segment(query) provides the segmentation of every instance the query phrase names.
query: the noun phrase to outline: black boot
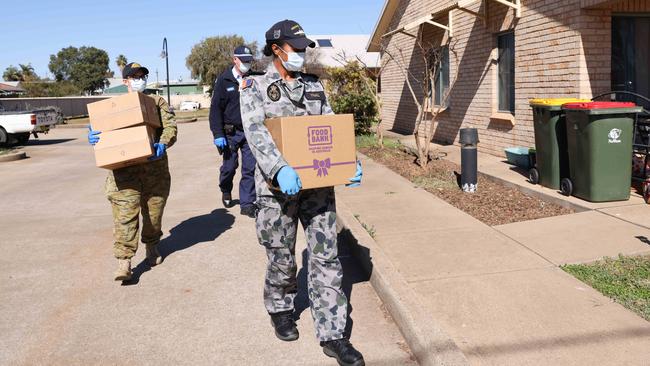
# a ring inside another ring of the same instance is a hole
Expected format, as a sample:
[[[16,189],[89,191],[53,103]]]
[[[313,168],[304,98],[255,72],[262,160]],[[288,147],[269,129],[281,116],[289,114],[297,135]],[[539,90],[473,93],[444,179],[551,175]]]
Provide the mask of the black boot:
[[[320,344],[323,348],[323,352],[328,356],[336,359],[339,365],[344,366],[365,366],[365,362],[361,353],[357,351],[347,339],[344,338],[325,342],[320,342]]]
[[[254,205],[249,205],[245,206],[242,206],[240,211],[241,215],[247,216],[251,218],[255,218],[256,216],[256,206]]]
[[[234,202],[233,202],[231,193],[229,192],[226,192],[222,193],[222,202],[225,208],[230,208],[234,206]]]
[[[293,310],[272,314],[270,314],[271,318],[271,323],[275,330],[276,335],[280,340],[287,341],[293,341],[298,339],[299,335],[293,316]]]

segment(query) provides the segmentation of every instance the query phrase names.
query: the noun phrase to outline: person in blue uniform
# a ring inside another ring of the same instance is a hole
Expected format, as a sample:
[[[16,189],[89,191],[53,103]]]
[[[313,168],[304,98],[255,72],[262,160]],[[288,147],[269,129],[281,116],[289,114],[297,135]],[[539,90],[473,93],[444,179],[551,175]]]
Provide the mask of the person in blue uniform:
[[[223,155],[223,163],[220,170],[220,187],[223,205],[227,208],[233,207],[235,204],[232,197],[233,179],[239,166],[239,152],[241,152],[242,160],[241,179],[239,184],[240,214],[254,218],[256,209],[255,204],[255,171],[256,161],[249,147],[243,130],[240,109],[240,98],[239,91],[243,77],[249,75],[252,63],[254,59],[251,49],[246,46],[239,46],[234,50],[233,61],[233,66],[221,73],[215,82],[212,98],[209,118],[210,126],[213,136],[215,145]]]

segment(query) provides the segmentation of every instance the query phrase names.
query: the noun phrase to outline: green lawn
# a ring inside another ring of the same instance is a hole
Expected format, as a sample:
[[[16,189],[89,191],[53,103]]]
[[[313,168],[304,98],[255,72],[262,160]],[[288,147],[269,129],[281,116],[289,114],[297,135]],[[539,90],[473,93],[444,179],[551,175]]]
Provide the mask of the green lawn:
[[[356,147],[359,148],[378,147],[378,140],[375,134],[370,135],[364,135],[356,136]],[[384,147],[391,148],[397,148],[401,145],[399,141],[395,139],[389,138],[383,138]]]
[[[0,155],[4,155],[7,154],[12,151],[12,150],[13,149],[9,148],[0,147]]]
[[[566,265],[561,268],[592,287],[650,321],[650,256],[629,257],[620,255],[617,259],[609,258],[590,264],[582,265]]]

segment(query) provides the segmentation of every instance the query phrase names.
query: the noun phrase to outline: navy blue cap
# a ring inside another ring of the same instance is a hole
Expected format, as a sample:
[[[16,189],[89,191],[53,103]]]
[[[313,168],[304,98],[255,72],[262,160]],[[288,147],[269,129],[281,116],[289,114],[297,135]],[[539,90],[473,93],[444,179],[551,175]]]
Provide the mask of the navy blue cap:
[[[301,26],[296,22],[292,20],[283,20],[273,25],[266,33],[266,41],[284,41],[290,44],[295,49],[305,49],[308,47],[312,48],[315,47],[315,43],[306,37],[305,33]]]
[[[236,48],[235,48],[233,56],[239,58],[241,62],[249,63],[247,62],[252,62],[254,58],[251,49],[248,47],[243,45]]]

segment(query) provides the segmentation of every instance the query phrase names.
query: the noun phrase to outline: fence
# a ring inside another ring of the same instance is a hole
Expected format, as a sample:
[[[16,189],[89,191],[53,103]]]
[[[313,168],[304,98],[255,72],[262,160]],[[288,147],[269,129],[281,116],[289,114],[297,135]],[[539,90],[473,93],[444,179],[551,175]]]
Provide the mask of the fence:
[[[110,96],[68,97],[52,98],[48,97],[30,98],[0,98],[0,109],[8,112],[15,111],[23,111],[52,106],[59,107],[62,111],[65,118],[81,116],[87,115],[87,104],[109,98],[115,95]],[[193,94],[189,95],[171,95],[172,105],[177,110],[181,102],[186,101],[194,101],[199,102],[202,108],[209,108],[210,104],[210,98],[204,94]],[[166,95],[161,95],[166,99]]]
[[[54,106],[59,108],[62,110],[64,117],[71,117],[88,115],[86,105],[90,103],[109,98],[108,96],[92,96],[90,97],[68,97],[52,98],[48,97],[34,98],[0,98],[0,109],[4,109],[4,111],[23,111],[41,108],[43,107]]]

